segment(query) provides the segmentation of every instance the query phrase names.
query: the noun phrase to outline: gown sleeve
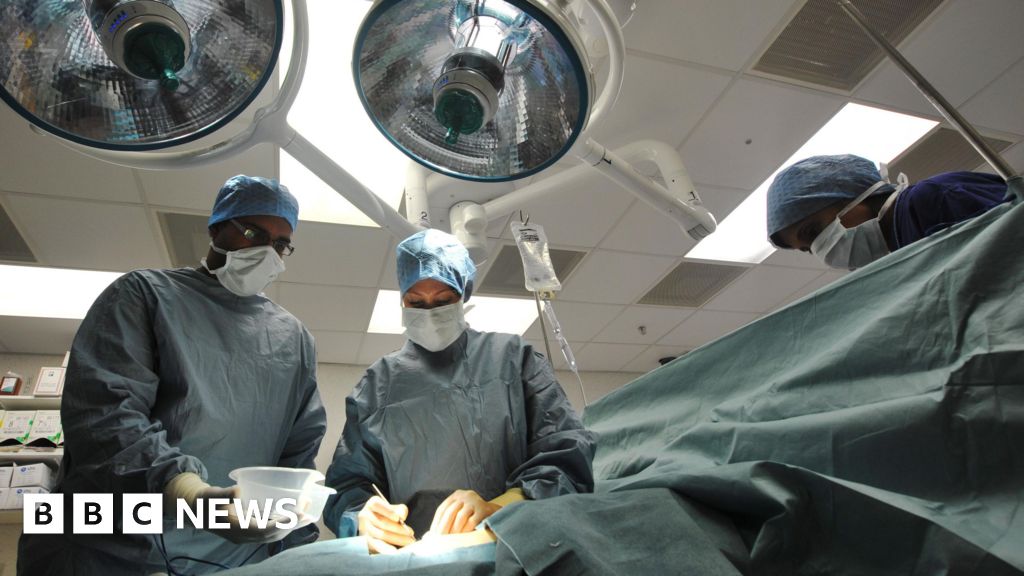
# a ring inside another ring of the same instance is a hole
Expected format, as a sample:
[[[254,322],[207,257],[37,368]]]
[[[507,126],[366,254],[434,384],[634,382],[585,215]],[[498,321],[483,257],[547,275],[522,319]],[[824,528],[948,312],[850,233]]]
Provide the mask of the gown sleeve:
[[[332,461],[327,473],[326,484],[336,489],[338,493],[329,500],[324,513],[324,523],[339,537],[356,536],[358,531],[356,515],[373,493],[371,482],[387,491],[386,476],[380,442],[366,424],[366,419],[370,414],[370,407],[367,398],[372,395],[374,378],[372,371],[368,372],[346,400],[346,422]]]
[[[74,339],[61,407],[61,418],[65,431],[67,456],[73,459],[81,476],[92,479],[95,491],[107,493],[141,492],[160,493],[170,479],[181,473],[192,472],[207,478],[206,468],[198,458],[185,454],[168,443],[163,425],[151,417],[151,409],[156,401],[160,380],[157,370],[156,343],[152,328],[151,298],[155,304],[155,297],[144,277],[130,272],[116,281],[102,293],[90,309]],[[163,307],[179,305],[184,301],[166,297],[158,304]]]
[[[595,449],[595,435],[584,428],[558,382],[548,361],[528,345],[523,348],[523,379],[528,440],[528,451],[526,460],[512,472],[507,483],[509,488],[521,487],[525,495],[532,499],[548,498],[564,494],[592,492],[594,485],[592,465]]]

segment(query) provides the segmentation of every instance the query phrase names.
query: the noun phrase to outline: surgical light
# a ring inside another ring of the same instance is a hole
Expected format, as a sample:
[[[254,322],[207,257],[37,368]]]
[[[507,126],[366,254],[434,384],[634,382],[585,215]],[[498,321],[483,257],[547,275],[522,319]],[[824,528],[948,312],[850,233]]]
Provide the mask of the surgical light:
[[[377,0],[369,11],[357,35],[353,64],[358,93],[368,113],[382,133],[413,160],[449,176],[478,181],[501,181],[526,177],[546,168],[567,153],[584,128],[593,102],[593,74],[571,13],[546,0],[455,0],[448,2]]]
[[[226,10],[217,0],[93,0],[75,1],[6,0],[0,14],[0,97],[33,124],[61,137],[86,146],[117,150],[150,150],[178,145],[210,134],[234,118],[254,99],[272,74],[282,39],[283,14],[279,3],[272,0],[234,0]]]

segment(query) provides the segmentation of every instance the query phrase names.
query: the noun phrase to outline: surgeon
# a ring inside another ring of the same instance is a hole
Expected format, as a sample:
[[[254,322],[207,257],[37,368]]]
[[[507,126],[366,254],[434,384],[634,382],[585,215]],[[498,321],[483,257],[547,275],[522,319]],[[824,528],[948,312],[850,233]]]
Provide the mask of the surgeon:
[[[237,175],[223,184],[208,222],[211,248],[199,268],[133,271],[119,278],[98,297],[80,326],[72,345],[61,409],[66,445],[55,491],[67,494],[90,493],[113,494],[115,503],[126,493],[164,494],[164,536],[121,534],[119,520],[114,534],[23,535],[19,543],[18,575],[58,574],[122,576],[169,572],[164,556],[187,556],[201,561],[179,560],[170,565],[177,573],[200,574],[266,558],[269,542],[279,540],[287,533],[272,523],[265,529],[242,529],[234,515],[229,516],[229,528],[215,530],[175,529],[175,502],[180,498],[193,506],[199,498],[232,497],[230,470],[248,466],[312,467],[327,424],[317,388],[314,344],[311,335],[295,317],[263,295],[263,290],[286,268],[283,258],[292,253],[291,237],[297,226],[298,203],[277,180]],[[289,543],[316,539],[315,525],[288,534]]]
[[[778,173],[769,189],[767,196],[767,220],[769,240],[777,247],[811,252],[832,268],[852,270],[863,266],[887,254],[955,224],[979,215],[1006,200],[1007,185],[1000,177],[988,174],[969,172],[942,173],[908,186],[903,182],[895,186],[885,181],[871,161],[855,155],[814,156],[800,161]]]
[[[523,499],[536,499],[593,491],[594,436],[583,427],[555,377],[548,361],[517,335],[476,331],[468,327],[464,315],[473,288],[475,268],[465,247],[452,235],[432,229],[416,233],[398,244],[396,252],[403,321],[408,339],[403,348],[374,362],[347,400],[345,428],[327,475],[327,484],[339,490],[326,509],[324,522],[340,536],[365,536],[371,552],[390,552],[428,534],[453,534],[471,531],[501,507]],[[375,496],[374,485],[383,492]]]

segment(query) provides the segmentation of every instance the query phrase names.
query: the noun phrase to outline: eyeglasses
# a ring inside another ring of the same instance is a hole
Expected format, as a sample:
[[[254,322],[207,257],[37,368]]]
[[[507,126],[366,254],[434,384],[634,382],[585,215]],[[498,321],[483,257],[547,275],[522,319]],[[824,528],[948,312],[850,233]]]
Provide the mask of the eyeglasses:
[[[281,257],[289,256],[294,252],[295,248],[289,240],[281,239],[271,240],[270,234],[265,230],[251,223],[242,224],[233,219],[228,220],[240,231],[245,239],[257,245],[270,245]]]

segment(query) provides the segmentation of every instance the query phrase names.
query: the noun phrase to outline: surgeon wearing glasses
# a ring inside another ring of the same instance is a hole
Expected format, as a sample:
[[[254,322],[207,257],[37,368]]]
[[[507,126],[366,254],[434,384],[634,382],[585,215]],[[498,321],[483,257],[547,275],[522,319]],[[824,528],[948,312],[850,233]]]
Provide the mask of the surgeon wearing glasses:
[[[454,534],[472,531],[498,510],[517,501],[593,491],[594,434],[585,430],[555,377],[549,362],[517,335],[475,331],[467,325],[464,312],[473,290],[475,267],[466,249],[455,237],[437,230],[424,230],[402,241],[396,249],[403,322],[408,339],[404,347],[374,362],[346,401],[346,423],[327,476],[327,484],[339,490],[326,507],[324,523],[341,537],[363,535],[372,553],[394,551],[427,534]]]
[[[767,223],[769,239],[776,247],[810,252],[832,268],[852,270],[863,266],[887,254],[958,223],[979,215],[1008,199],[1006,182],[995,175],[971,172],[955,172],[936,175],[910,185],[900,181],[893,185],[883,178],[873,162],[861,157],[847,154],[806,158],[788,167],[777,175],[767,193]]]
[[[233,497],[229,471],[246,466],[314,467],[314,459],[327,425],[317,388],[314,344],[311,335],[296,318],[261,293],[286,268],[282,258],[292,253],[291,237],[297,226],[298,202],[277,180],[236,175],[222,186],[208,221],[211,248],[199,267],[164,270],[137,270],[120,277],[97,298],[80,327],[72,345],[61,411],[67,441],[56,490],[63,493],[112,493],[117,503],[124,493],[164,493],[165,528],[163,536],[112,534],[23,535],[19,547],[18,574],[139,575],[159,572],[197,574],[267,558],[269,543],[287,537],[289,545],[316,539],[315,525],[289,533],[274,526],[242,528],[233,514],[228,517],[229,528],[216,530],[174,529],[176,503],[180,498],[194,508],[198,499]],[[176,555],[218,564],[182,559],[166,563]]]

